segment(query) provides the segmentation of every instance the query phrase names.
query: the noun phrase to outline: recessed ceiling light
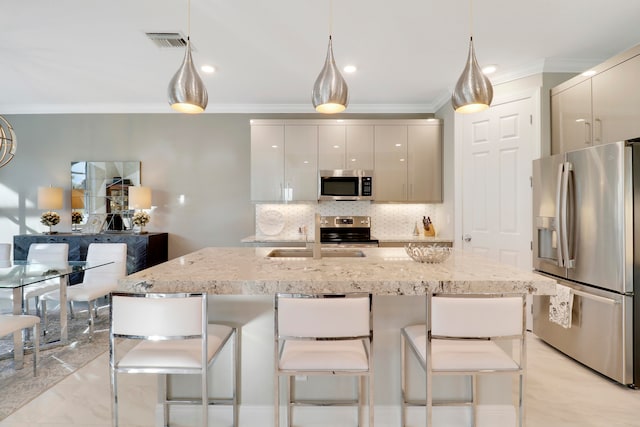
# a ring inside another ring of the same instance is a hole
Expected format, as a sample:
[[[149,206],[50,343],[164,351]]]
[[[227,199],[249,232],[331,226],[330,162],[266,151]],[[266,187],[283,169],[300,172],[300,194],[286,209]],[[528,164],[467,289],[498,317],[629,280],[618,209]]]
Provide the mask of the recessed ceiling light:
[[[205,73],[214,73],[216,68],[210,65],[204,65],[202,66],[201,67],[201,71]]]
[[[587,77],[592,76],[596,74],[596,71],[594,70],[588,70],[584,72],[583,71],[582,76],[583,76]]]
[[[486,75],[494,73],[497,71],[497,66],[492,64],[493,65],[488,65],[483,68],[482,67],[482,72]]]
[[[348,65],[344,67],[343,70],[346,73],[353,73],[357,71],[357,67],[353,65]]]

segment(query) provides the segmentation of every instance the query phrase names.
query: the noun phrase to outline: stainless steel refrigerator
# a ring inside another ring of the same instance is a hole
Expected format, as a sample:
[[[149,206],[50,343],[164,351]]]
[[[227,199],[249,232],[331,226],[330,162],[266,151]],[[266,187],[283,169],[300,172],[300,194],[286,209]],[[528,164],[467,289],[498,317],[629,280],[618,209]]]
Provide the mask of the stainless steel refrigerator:
[[[533,266],[536,271],[556,279],[561,284],[570,288],[573,305],[571,312],[571,326],[566,328],[549,320],[549,296],[535,297],[533,307],[533,332],[543,340],[581,363],[622,384],[640,386],[640,282],[640,249],[634,253],[634,246],[640,247],[640,139],[591,147],[537,160],[533,164]]]

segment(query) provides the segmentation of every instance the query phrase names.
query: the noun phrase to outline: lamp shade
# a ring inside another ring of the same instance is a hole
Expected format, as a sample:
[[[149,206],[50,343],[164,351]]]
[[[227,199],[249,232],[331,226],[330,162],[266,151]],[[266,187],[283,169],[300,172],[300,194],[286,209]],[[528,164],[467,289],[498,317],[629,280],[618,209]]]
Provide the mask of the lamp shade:
[[[206,109],[208,102],[208,96],[206,88],[203,82],[197,72],[193,63],[191,51],[191,45],[188,37],[184,60],[182,64],[171,80],[168,89],[169,103],[172,108],[180,112],[194,114],[201,113]]]
[[[129,187],[128,194],[128,201],[130,209],[151,209],[151,190],[149,187],[137,186]]]
[[[72,209],[84,209],[85,205],[84,200],[84,190],[80,189],[72,189],[71,194],[71,205]]]
[[[463,113],[470,113],[479,112],[489,108],[493,97],[493,89],[490,80],[484,75],[477,62],[473,45],[472,37],[470,40],[468,56],[466,65],[457,83],[452,96],[452,105],[456,112]]]
[[[63,208],[63,189],[58,187],[38,187],[38,193],[37,200],[39,209],[50,210],[57,210]]]
[[[323,67],[315,82],[312,93],[312,103],[317,112],[328,114],[332,114],[341,112],[345,110],[348,104],[348,87],[343,77],[336,66],[332,48],[332,37],[329,35],[329,42],[325,62]]]

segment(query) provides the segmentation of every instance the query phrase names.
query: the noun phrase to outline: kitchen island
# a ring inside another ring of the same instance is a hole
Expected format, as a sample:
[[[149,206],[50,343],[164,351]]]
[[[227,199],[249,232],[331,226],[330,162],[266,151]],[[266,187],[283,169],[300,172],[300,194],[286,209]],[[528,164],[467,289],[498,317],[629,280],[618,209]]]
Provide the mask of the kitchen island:
[[[273,250],[293,250],[297,248],[234,247],[230,248],[206,248],[136,273],[120,280],[119,290],[142,292],[205,292],[209,294],[209,320],[241,325],[241,361],[240,426],[267,425],[264,420],[272,420],[273,361],[274,349],[273,324],[273,295],[277,292],[307,293],[364,291],[374,294],[373,302],[375,415],[375,426],[396,426],[400,424],[400,329],[406,325],[424,322],[426,305],[424,295],[430,290],[457,293],[526,293],[534,295],[555,294],[555,282],[545,277],[475,256],[455,252],[442,264],[423,264],[411,260],[402,248],[358,248],[365,257],[328,257],[317,259],[301,257],[271,258],[266,257]],[[307,377],[296,380],[296,390],[310,398],[323,397],[337,390],[320,379]],[[480,392],[481,403],[511,403],[511,393],[508,384],[505,392],[504,383],[483,382]],[[415,373],[410,379],[409,392],[418,397],[423,394],[425,378],[422,372],[415,364],[410,372]],[[459,396],[466,383],[460,377],[439,384],[439,390],[454,397]],[[412,408],[408,416],[409,425],[423,425],[424,409]],[[348,378],[337,378],[340,394],[336,398],[352,392],[352,385]],[[214,368],[212,376],[228,387],[228,368]],[[341,416],[356,416],[352,408],[338,408]],[[306,408],[300,408],[299,423],[309,420]],[[199,382],[195,379],[193,383],[173,392],[197,388]],[[332,426],[332,418],[326,418],[321,418]]]
[[[428,290],[455,293],[478,293],[485,292],[547,295],[555,293],[555,281],[536,274],[493,262],[488,259],[455,251],[448,260],[439,264],[418,263],[409,258],[403,248],[358,248],[364,257],[325,257],[318,259],[299,257],[271,258],[266,257],[274,248],[233,247],[229,248],[206,248],[136,273],[120,280],[119,289],[126,291],[159,292],[204,292],[222,295],[273,295],[278,292],[318,293],[323,292],[370,292],[375,295],[424,295]]]

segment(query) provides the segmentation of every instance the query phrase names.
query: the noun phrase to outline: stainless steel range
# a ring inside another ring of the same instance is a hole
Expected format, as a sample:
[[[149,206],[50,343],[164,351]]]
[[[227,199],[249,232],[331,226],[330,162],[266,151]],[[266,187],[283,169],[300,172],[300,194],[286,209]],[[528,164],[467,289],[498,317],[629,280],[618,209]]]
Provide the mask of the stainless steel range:
[[[322,216],[320,219],[320,242],[324,245],[338,245],[344,247],[364,246],[373,247],[378,247],[378,240],[371,237],[371,218],[368,216]]]

